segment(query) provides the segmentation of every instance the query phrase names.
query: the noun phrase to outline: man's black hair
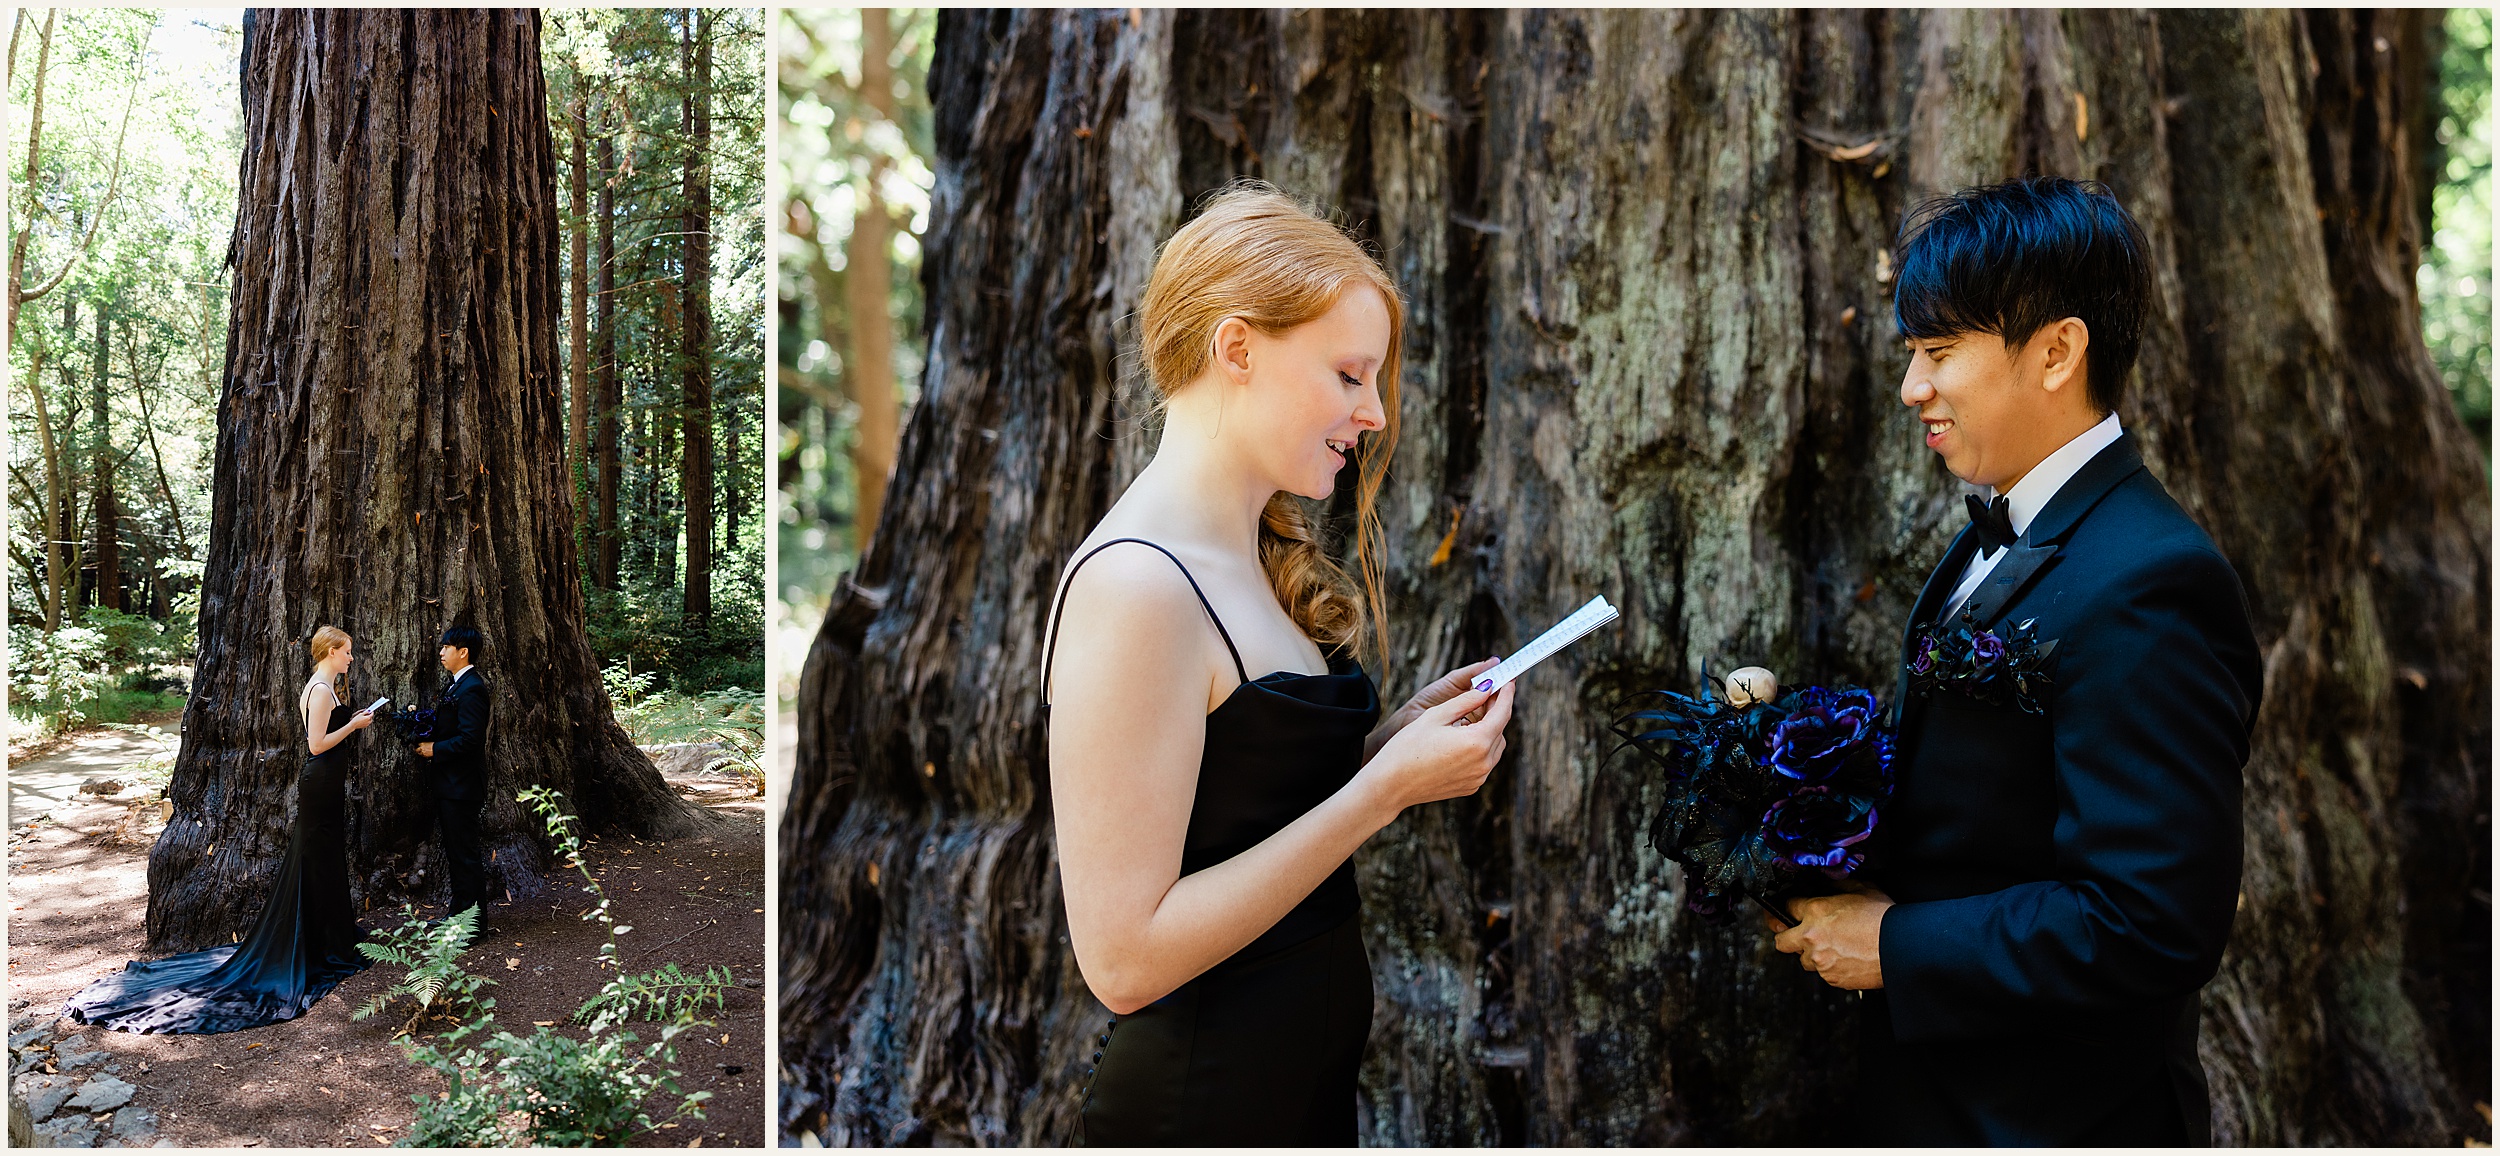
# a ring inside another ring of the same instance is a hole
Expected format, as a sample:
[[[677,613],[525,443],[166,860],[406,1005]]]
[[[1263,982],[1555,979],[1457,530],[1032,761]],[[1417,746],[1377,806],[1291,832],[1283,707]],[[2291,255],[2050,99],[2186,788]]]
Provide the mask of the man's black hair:
[[[2086,359],[2088,399],[2098,412],[2114,412],[2138,350],[2150,284],[2146,239],[2137,223],[2104,184],[2051,177],[2027,177],[1937,197],[1919,204],[1904,221],[1898,246],[1900,267],[1894,294],[1895,321],[1904,338],[1935,338],[1976,332],[1995,335],[2010,346],[2021,345],[2048,324],[2070,316],[2081,319],[2090,332]]]
[[[481,632],[474,627],[462,625],[449,628],[442,635],[439,645],[455,647],[469,650],[473,658],[482,654],[485,644]]]

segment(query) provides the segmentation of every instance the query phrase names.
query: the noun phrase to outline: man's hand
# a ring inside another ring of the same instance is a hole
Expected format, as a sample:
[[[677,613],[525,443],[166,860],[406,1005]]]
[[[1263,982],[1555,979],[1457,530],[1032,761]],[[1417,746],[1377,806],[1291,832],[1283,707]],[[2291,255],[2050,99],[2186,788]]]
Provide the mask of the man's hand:
[[[1831,986],[1852,990],[1880,989],[1884,986],[1879,955],[1880,927],[1884,914],[1894,903],[1880,891],[1869,890],[1838,895],[1791,900],[1789,914],[1800,922],[1797,926],[1780,930],[1773,944],[1777,950],[1798,955],[1803,969],[1819,974]]]
[[[428,758],[432,758],[434,753],[433,749],[434,745],[431,741],[418,744],[416,750],[420,757]]]

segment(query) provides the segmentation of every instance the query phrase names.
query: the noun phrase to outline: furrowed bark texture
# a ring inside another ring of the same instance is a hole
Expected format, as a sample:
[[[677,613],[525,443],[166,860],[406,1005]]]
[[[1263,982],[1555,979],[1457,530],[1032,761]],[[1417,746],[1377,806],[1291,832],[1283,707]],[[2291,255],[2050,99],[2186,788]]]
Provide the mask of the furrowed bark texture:
[[[1513,647],[1597,592],[1625,616],[1522,683],[1510,756],[1478,796],[1411,812],[1358,855],[1379,1000],[1360,1102],[1366,1140],[1402,1144],[1812,1143],[1840,1135],[1855,1009],[1744,925],[1713,929],[1682,912],[1682,879],[1644,844],[1656,788],[1636,763],[1610,758],[1604,724],[1637,689],[1690,687],[1699,668],[1760,661],[1792,679],[1889,687],[1905,613],[1960,522],[1960,487],[1924,447],[1896,392],[1905,362],[1887,299],[1895,225],[1922,195],[2034,171],[2106,180],[2144,223],[2158,269],[2151,323],[2123,415],[2161,478],[2227,551],[2248,586],[2269,676],[2248,780],[2246,890],[2230,955],[2205,997],[2203,1047],[2219,1140],[2248,1144],[2447,1144],[2487,1132],[2470,1105],[2488,1085],[2489,539],[2486,475],[2418,338],[2412,140],[2427,13],[1180,12],[945,12],[932,73],[940,164],[928,255],[929,365],[872,547],[835,598],[802,680],[797,774],[783,822],[784,1126],[848,1143],[1055,1143],[1070,1134],[1085,1057],[1102,1020],[1069,955],[1053,853],[1037,675],[1045,611],[1059,567],[1152,447],[1119,396],[1152,251],[1205,192],[1247,174],[1332,206],[1376,243],[1411,302],[1402,440],[1382,501],[1391,538],[1393,698],[1453,665]]]
[[[251,924],[285,849],[305,730],[294,705],[310,671],[305,645],[319,624],[337,624],[356,638],[351,698],[431,702],[448,680],[435,655],[439,632],[456,622],[478,626],[489,644],[479,663],[496,693],[486,824],[498,889],[535,894],[550,863],[540,824],[512,799],[518,787],[542,783],[564,792],[589,827],[664,838],[699,822],[614,720],[584,630],[563,441],[566,412],[557,342],[557,210],[535,14],[525,10],[256,10],[244,59],[245,143],[233,255],[233,308],[218,417],[213,521],[203,587],[197,672],[171,788],[174,816],[151,853],[148,941],[160,949],[223,943]],[[380,726],[359,742],[348,810],[351,884],[363,907],[448,893],[418,758]]]

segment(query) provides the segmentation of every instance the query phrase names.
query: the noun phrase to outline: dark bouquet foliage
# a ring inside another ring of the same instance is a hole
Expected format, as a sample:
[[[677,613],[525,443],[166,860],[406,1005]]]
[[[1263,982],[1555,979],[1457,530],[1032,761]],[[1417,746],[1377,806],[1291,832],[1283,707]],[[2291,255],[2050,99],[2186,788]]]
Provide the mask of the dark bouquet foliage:
[[[1722,923],[1747,896],[1784,919],[1788,898],[1832,893],[1865,863],[1859,846],[1871,834],[1892,784],[1893,740],[1876,697],[1863,689],[1808,686],[1767,701],[1733,705],[1707,677],[1698,698],[1656,690],[1657,706],[1631,712],[1612,724],[1615,733],[1665,771],[1667,794],[1650,828],[1651,845],[1686,868],[1688,909]]]
[[[2038,699],[2052,685],[2044,667],[2057,646],[2057,640],[2039,641],[2033,629],[2036,620],[2024,620],[2005,635],[1981,628],[1967,612],[1949,629],[1922,622],[1913,629],[1915,640],[1909,664],[1910,690],[1920,695],[1949,691],[1998,708],[2011,708],[2033,714],[2045,713]]]
[[[395,736],[411,746],[431,740],[434,736],[435,713],[432,709],[413,707],[393,707],[379,713],[392,726]]]

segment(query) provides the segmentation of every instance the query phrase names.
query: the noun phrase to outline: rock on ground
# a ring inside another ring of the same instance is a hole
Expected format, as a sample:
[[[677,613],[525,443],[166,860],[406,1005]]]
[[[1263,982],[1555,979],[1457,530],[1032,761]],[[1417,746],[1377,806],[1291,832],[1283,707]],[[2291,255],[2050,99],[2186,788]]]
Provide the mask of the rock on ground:
[[[34,1126],[36,1147],[72,1148],[93,1147],[100,1131],[93,1118],[82,1114],[75,1114]]]
[[[29,1075],[18,1077],[14,1087],[15,1098],[24,1104],[33,1122],[43,1122],[53,1116],[74,1091],[71,1079],[63,1075]]]
[[[69,1101],[69,1106],[93,1112],[109,1111],[129,1102],[137,1090],[134,1085],[112,1076],[98,1076],[87,1083],[81,1091]]]

